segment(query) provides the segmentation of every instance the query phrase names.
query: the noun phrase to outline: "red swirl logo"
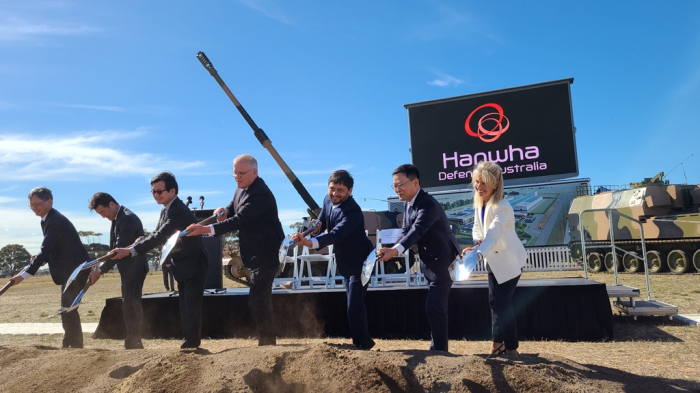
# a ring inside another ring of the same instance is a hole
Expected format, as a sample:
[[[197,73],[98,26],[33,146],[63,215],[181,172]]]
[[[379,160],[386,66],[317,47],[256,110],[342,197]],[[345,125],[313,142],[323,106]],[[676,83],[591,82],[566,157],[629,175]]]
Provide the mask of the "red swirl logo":
[[[489,103],[480,106],[470,113],[465,123],[465,129],[468,135],[479,138],[485,142],[493,142],[499,138],[501,134],[502,134],[508,130],[510,124],[508,118],[504,114],[503,110],[500,105],[493,103]],[[478,123],[477,132],[472,131],[470,124],[472,118],[481,108],[494,108],[497,112],[488,113],[479,118]]]

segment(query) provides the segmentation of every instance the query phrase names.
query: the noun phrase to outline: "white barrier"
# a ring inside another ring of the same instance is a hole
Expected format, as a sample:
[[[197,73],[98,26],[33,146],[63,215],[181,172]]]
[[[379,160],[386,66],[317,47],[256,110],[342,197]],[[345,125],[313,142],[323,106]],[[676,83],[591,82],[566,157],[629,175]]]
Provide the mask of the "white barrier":
[[[538,247],[526,248],[528,259],[523,271],[535,272],[536,271],[552,271],[575,270],[583,270],[582,264],[572,261],[570,253],[570,249],[566,246],[550,246],[548,247]],[[488,273],[482,261],[474,268],[474,273]]]

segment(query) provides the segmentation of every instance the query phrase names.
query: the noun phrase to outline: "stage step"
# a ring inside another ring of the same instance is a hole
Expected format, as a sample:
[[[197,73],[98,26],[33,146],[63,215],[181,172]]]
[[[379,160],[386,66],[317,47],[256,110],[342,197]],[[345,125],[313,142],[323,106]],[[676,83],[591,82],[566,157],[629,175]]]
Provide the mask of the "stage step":
[[[632,287],[623,285],[606,285],[606,289],[608,294],[608,297],[613,298],[627,298],[640,297],[640,289]]]
[[[678,307],[673,305],[656,300],[636,300],[632,299],[629,301],[618,300],[613,302],[613,307],[621,313],[632,316],[635,321],[638,316],[667,316],[669,320],[672,320],[674,315],[678,315]]]

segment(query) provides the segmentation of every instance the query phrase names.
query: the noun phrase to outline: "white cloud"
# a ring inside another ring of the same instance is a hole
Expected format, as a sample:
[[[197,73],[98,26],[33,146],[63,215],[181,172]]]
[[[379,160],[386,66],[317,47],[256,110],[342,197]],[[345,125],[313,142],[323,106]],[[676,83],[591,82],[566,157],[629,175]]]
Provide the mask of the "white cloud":
[[[301,210],[282,209],[278,211],[278,215],[282,225],[283,229],[286,233],[295,232],[289,228],[291,224],[302,221],[303,217],[309,217],[308,212]]]
[[[502,39],[492,32],[492,28],[481,18],[467,11],[463,11],[440,3],[433,2],[432,10],[434,14],[429,13],[421,18],[421,25],[414,31],[413,35],[420,40],[425,41],[439,40],[448,37],[469,41],[476,41],[485,39],[490,42],[502,43]],[[427,24],[422,20],[430,20]]]
[[[33,40],[41,37],[56,36],[74,36],[83,35],[99,31],[99,29],[87,25],[77,24],[61,24],[45,22],[37,22],[29,21],[23,18],[12,16],[0,16],[0,42],[12,42]]]
[[[0,196],[0,203],[9,203],[16,202],[20,200],[19,198],[14,198],[10,197]]]
[[[443,73],[437,72],[435,73],[438,74],[436,79],[427,82],[429,85],[441,87],[452,86],[456,86],[464,83],[464,81]]]
[[[35,180],[58,179],[70,181],[81,180],[87,175],[108,175],[115,176],[140,175],[149,176],[165,168],[172,170],[194,168],[202,165],[201,161],[178,161],[170,160],[165,157],[149,153],[138,153],[120,149],[115,146],[119,141],[136,138],[142,134],[141,132],[126,132],[118,130],[108,130],[109,131],[93,132],[64,136],[50,136],[38,137],[26,134],[10,135],[0,135],[0,181],[17,180]]]
[[[94,105],[72,104],[52,104],[52,105],[61,107],[76,108],[82,109],[101,110],[105,111],[124,112],[126,111],[126,108],[117,106],[110,106]]]
[[[239,0],[239,4],[240,3],[252,9],[262,13],[266,16],[283,23],[292,25],[296,23],[288,16],[286,12],[282,10],[279,6],[272,1],[268,0]]]

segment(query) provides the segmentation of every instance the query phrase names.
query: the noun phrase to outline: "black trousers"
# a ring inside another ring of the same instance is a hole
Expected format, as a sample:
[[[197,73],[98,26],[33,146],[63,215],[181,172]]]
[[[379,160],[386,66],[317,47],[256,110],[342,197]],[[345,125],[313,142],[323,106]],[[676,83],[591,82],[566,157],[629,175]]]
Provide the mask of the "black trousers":
[[[517,323],[512,303],[513,294],[519,280],[520,275],[508,281],[499,284],[490,269],[488,267],[489,298],[492,320],[492,341],[496,343],[504,343],[507,350],[514,350],[518,348],[519,344],[518,338]]]
[[[453,283],[452,279],[442,279],[444,280],[429,281],[429,285],[428,294],[426,300],[426,309],[428,320],[431,330],[432,342],[431,340],[430,350],[444,351],[448,352],[448,304],[449,292]]]
[[[120,265],[119,268],[121,279],[122,305],[123,317],[126,330],[125,346],[129,347],[140,343],[142,335],[143,312],[142,303],[142,296],[143,284],[148,270],[147,266],[130,266],[128,270]]]
[[[189,278],[177,281],[178,285],[178,293],[181,323],[185,341],[198,346],[201,341],[202,315],[202,301],[208,273],[208,269],[205,269],[194,276]]]
[[[62,344],[64,348],[70,347],[75,348],[83,348],[83,336],[81,323],[78,309],[69,312],[61,314],[61,318],[62,326],[65,332]],[[73,302],[85,285],[90,271],[85,269],[77,277],[66,290],[65,284],[61,285],[61,306],[66,308],[71,306]]]
[[[368,331],[367,314],[365,303],[365,297],[367,290],[367,286],[362,285],[361,279],[361,275],[353,275],[348,278],[344,279],[344,284],[346,289],[347,301],[347,314],[350,327],[353,343],[357,348],[371,339]]]
[[[274,324],[273,312],[271,294],[272,296],[272,284],[279,268],[277,265],[270,267],[263,267],[256,269],[250,271],[250,280],[249,307],[258,329],[258,341],[259,345],[276,345],[276,334]]]

